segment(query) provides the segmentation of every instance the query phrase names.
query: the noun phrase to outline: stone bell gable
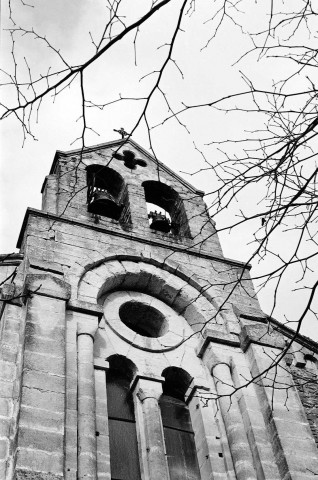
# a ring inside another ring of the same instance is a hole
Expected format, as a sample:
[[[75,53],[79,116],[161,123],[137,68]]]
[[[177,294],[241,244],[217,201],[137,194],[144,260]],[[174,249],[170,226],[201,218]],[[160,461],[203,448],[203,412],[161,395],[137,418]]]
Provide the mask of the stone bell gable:
[[[317,418],[315,408],[318,346],[300,335],[276,368],[269,368],[275,358],[279,357],[294,334],[261,311],[250,277],[250,266],[224,257],[213,220],[208,213],[201,193],[131,140],[119,140],[73,152],[57,152],[51,170],[43,185],[43,205],[41,210],[27,209],[18,243],[19,253],[1,256],[2,304],[0,327],[0,479],[39,480],[310,480],[318,473]],[[298,378],[305,379],[301,387]]]
[[[196,189],[130,139],[131,140],[118,140],[82,150],[77,150],[70,152],[56,152],[55,158],[50,173],[46,178],[42,188],[43,198],[43,210],[58,215],[65,215],[88,222],[128,231],[132,230],[149,237],[149,225],[146,204],[150,203],[164,209],[170,217],[172,226],[170,232],[174,234],[176,242],[180,236],[190,247],[197,243],[202,249],[213,250],[216,255],[222,255],[221,247],[213,223],[209,217],[206,205],[202,198],[204,192]],[[98,206],[98,200],[108,191],[108,206]],[[157,237],[152,229],[152,237]]]

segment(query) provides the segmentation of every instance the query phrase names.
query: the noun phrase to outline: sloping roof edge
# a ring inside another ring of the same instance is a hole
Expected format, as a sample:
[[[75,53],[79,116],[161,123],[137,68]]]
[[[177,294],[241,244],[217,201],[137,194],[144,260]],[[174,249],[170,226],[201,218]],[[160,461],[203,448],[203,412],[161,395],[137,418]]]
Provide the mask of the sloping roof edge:
[[[133,140],[131,138],[127,140],[125,139],[114,140],[107,142],[87,147],[83,149],[81,148],[68,151],[63,151],[57,150],[54,157],[52,165],[49,173],[54,175],[57,163],[59,157],[68,156],[73,154],[84,153],[88,153],[102,148],[114,146],[120,147],[129,144],[138,150],[156,165],[158,165],[164,171],[173,177],[194,193],[202,197],[205,192],[196,188],[177,174],[164,164],[158,160],[146,150]]]
[[[281,323],[275,319],[269,316],[268,315],[268,320],[271,325],[275,327],[274,328],[285,336],[291,339],[295,336],[296,331],[292,329]],[[301,344],[303,346],[315,351],[317,354],[318,352],[318,343],[314,340],[310,338],[299,333],[297,333],[295,338],[294,341]]]

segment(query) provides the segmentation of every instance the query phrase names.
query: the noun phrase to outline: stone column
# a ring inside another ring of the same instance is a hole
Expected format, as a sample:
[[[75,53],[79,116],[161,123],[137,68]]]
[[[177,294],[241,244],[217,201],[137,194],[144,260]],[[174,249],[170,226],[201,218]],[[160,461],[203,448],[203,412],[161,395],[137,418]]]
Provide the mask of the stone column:
[[[137,375],[132,383],[132,389],[135,395],[142,405],[144,433],[147,455],[147,469],[150,480],[169,480],[169,473],[165,450],[164,436],[160,408],[158,402],[162,392],[162,384],[164,381],[164,377],[146,377]]]
[[[212,373],[214,378],[217,394],[219,397],[219,403],[226,431],[235,471],[238,480],[256,480],[257,477],[249,444],[239,407],[234,391],[235,391],[229,366],[224,363],[220,363],[213,367]]]
[[[29,274],[26,278],[24,292],[26,296],[25,319],[25,329],[20,411],[18,429],[16,464],[16,478],[49,478],[53,480],[59,480],[63,479],[64,461],[65,417],[65,329],[66,319],[65,315],[66,301],[70,296],[70,285],[56,276],[49,274]]]
[[[99,358],[94,358],[95,384],[96,406],[96,423],[97,457],[97,476],[98,480],[107,480],[111,477],[110,466],[109,437],[108,416],[106,382],[106,373],[109,367],[109,363],[103,359]]]
[[[95,393],[94,362],[94,355],[93,350],[95,333],[98,326],[98,321],[96,317],[82,314],[78,322],[77,342],[78,360],[78,480],[96,480],[97,476],[97,467],[96,420]]]

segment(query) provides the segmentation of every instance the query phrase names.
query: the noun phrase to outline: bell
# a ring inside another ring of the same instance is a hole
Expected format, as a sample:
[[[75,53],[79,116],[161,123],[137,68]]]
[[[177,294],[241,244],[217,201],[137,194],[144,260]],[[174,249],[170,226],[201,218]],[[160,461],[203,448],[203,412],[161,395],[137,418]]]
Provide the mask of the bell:
[[[150,212],[149,216],[147,217],[152,219],[150,226],[151,229],[165,233],[167,233],[171,230],[170,220],[164,215],[156,211],[154,212]]]
[[[98,215],[104,216],[118,220],[121,214],[123,206],[117,202],[114,198],[110,193],[106,191],[97,190],[93,192],[89,205],[89,212]]]

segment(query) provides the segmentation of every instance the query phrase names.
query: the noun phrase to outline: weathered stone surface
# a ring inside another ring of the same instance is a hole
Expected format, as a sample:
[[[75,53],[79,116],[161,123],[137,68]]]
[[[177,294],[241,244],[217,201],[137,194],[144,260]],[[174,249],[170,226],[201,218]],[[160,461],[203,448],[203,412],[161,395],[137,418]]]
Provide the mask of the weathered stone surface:
[[[277,332],[273,331],[269,325],[259,324],[253,325],[247,325],[242,328],[240,336],[242,349],[245,351],[251,343],[256,343],[260,345],[264,345],[282,349],[285,347],[285,341],[283,335]]]
[[[291,371],[295,384],[300,396],[300,398],[305,409],[306,414],[314,439],[318,447],[318,378],[317,373],[313,370],[307,370],[303,368],[298,368],[295,366],[291,366]]]
[[[36,294],[60,299],[64,300],[68,300],[71,294],[70,285],[64,281],[48,273],[49,274],[31,274],[27,275],[24,286],[24,294]]]
[[[16,471],[16,480],[61,480],[63,476],[50,473],[37,472],[18,469]]]
[[[15,288],[16,288],[14,283],[6,283],[2,285],[0,289],[0,298],[3,300],[8,300],[12,299],[15,295]]]
[[[138,387],[133,385],[136,426],[142,479],[150,480],[169,478],[164,435],[158,401],[162,392],[160,382],[169,368],[180,369],[198,388],[187,399],[189,407],[201,480],[251,479],[274,480],[309,480],[308,471],[318,472],[317,438],[317,413],[316,364],[318,348],[304,340],[288,353],[288,360],[299,395],[288,370],[279,367],[261,377],[272,356],[279,355],[285,345],[284,335],[267,328],[266,317],[260,308],[246,264],[224,258],[214,223],[209,217],[200,193],[160,163],[160,182],[174,189],[182,207],[179,212],[184,223],[178,235],[160,233],[149,228],[144,188],[144,181],[158,181],[158,163],[144,150],[129,139],[127,147],[147,162],[147,168],[127,169],[124,163],[113,159],[111,167],[123,177],[124,193],[128,199],[126,223],[105,217],[92,215],[87,209],[86,166],[96,164],[103,166],[111,160],[114,149],[123,149],[120,141],[68,153],[57,152],[53,167],[43,186],[43,211],[29,209],[19,242],[23,251],[16,265],[0,265],[0,282],[18,266],[16,286],[4,287],[12,292],[21,290],[24,283],[25,305],[6,305],[0,327],[0,479],[12,480],[13,469],[16,464],[15,480],[108,480],[112,479],[107,408],[107,372],[114,359],[125,359],[138,376]],[[128,297],[160,310],[169,327],[167,332],[143,335],[123,323],[118,311]],[[111,313],[106,307],[116,295],[119,303]],[[287,389],[273,388],[275,381]]]

